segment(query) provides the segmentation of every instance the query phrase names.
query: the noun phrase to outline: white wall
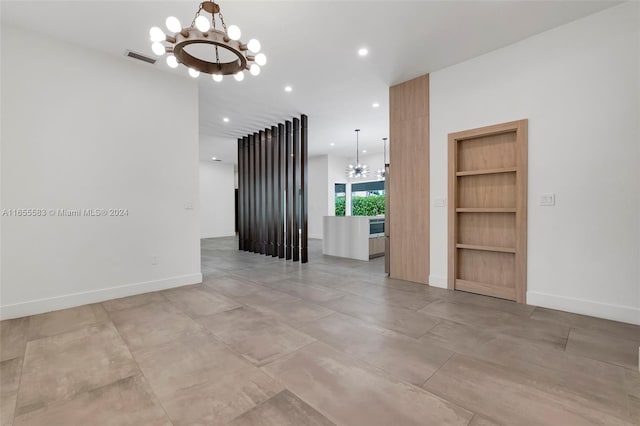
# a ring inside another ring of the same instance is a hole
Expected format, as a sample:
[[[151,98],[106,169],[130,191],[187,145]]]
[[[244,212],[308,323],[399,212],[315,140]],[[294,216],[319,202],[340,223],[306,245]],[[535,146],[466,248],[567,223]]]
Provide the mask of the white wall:
[[[322,239],[323,216],[329,215],[327,201],[328,193],[327,177],[328,169],[328,155],[309,157],[308,160],[308,237]]]
[[[349,181],[345,174],[345,168],[349,165],[349,160],[343,157],[332,155],[328,155],[328,173],[326,182],[328,187],[327,197],[328,209],[328,215],[332,216],[335,215],[335,183],[346,183]]]
[[[430,77],[431,198],[447,197],[447,133],[524,118],[529,119],[528,271],[527,303],[640,324],[640,191],[639,28],[639,4],[631,1],[463,63],[432,73]],[[446,286],[447,262],[447,208],[431,207],[431,285]],[[542,193],[556,193],[556,207],[541,207],[538,202]]]
[[[199,166],[200,188],[200,238],[209,238],[235,235],[235,193],[234,172],[234,165],[209,161],[200,161]]]
[[[2,29],[1,93],[2,113],[1,197],[3,209],[128,209],[128,215],[123,217],[2,217],[2,262],[0,297],[0,317],[16,317],[201,281],[199,243],[198,188],[198,114],[197,82],[162,72],[145,64],[45,38],[3,24]]]

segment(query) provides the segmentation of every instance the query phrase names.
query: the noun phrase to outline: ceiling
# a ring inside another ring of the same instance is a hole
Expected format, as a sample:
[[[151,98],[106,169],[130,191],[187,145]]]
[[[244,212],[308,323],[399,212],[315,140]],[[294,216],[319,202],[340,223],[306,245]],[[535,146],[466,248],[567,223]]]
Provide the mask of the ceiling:
[[[360,128],[360,148],[372,153],[382,151],[382,138],[388,136],[388,86],[455,64],[617,4],[610,1],[349,1],[255,1],[219,0],[226,23],[239,25],[243,32],[242,41],[259,38],[268,61],[258,78],[248,75],[241,83],[228,76],[222,83],[216,83],[206,74],[199,76],[200,156],[203,160],[216,156],[226,162],[235,162],[237,138],[302,113],[309,115],[309,156],[330,153],[343,156],[355,156],[355,128]],[[174,15],[184,24],[190,23],[198,6],[198,0],[184,0],[171,2],[141,1],[3,1],[1,5],[2,23],[9,23],[57,38],[120,56],[128,49],[152,56],[148,34],[149,27],[162,26],[167,16]],[[190,78],[183,66],[173,71],[161,59],[154,67]],[[370,53],[361,58],[356,51],[365,46]],[[287,84],[294,89],[288,93],[283,90]]]

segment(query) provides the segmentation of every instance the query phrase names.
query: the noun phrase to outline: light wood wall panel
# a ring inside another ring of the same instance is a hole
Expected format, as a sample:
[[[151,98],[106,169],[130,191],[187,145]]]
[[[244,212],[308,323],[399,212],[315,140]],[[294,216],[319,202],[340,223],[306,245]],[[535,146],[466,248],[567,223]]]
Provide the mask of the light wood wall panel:
[[[421,283],[428,284],[430,253],[429,218],[429,75],[424,76],[390,87],[390,154],[389,191],[390,201],[388,222],[390,243],[390,277]]]

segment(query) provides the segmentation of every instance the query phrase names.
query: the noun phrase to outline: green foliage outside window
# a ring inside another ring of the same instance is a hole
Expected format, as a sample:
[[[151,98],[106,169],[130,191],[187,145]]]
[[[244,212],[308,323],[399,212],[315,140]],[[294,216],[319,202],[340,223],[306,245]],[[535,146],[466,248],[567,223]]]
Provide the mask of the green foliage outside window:
[[[386,213],[385,212],[385,195],[371,195],[367,197],[352,197],[352,216],[374,216]],[[336,213],[337,216],[337,210]]]
[[[345,211],[346,199],[343,195],[342,197],[338,196],[339,197],[335,197],[335,216],[345,216]]]

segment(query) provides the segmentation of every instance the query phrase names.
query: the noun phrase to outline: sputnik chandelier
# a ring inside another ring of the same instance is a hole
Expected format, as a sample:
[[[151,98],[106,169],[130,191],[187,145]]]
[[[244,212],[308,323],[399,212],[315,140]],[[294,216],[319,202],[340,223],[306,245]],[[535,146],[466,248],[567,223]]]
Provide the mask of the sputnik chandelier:
[[[384,161],[383,168],[377,170],[376,176],[378,180],[385,180],[386,176],[386,172],[385,170],[387,162],[386,142],[388,138],[382,138],[383,143]]]
[[[355,129],[356,135],[356,164],[349,164],[346,170],[346,175],[350,178],[364,178],[368,176],[369,172],[369,168],[367,165],[359,163],[359,133],[360,129]]]
[[[251,39],[246,45],[240,41],[241,31],[237,25],[231,25],[227,28],[219,5],[213,1],[204,1],[200,5],[190,26],[185,28],[176,17],[171,16],[166,19],[166,26],[170,33],[168,34],[158,27],[151,28],[149,32],[154,54],[161,56],[166,55],[166,63],[172,68],[177,68],[180,63],[189,68],[189,75],[195,78],[201,73],[211,74],[214,81],[218,82],[222,81],[224,75],[233,75],[237,81],[243,81],[245,69],[255,76],[260,75],[260,67],[266,65],[267,59],[264,53],[260,53],[261,45],[257,39]],[[198,44],[212,47],[211,57],[215,53],[215,61],[199,57],[187,51],[189,46]],[[229,55],[234,56],[233,60],[225,62],[219,58],[223,52],[225,57]],[[216,20],[220,20],[221,29],[218,28]],[[209,18],[204,12],[211,14]]]

